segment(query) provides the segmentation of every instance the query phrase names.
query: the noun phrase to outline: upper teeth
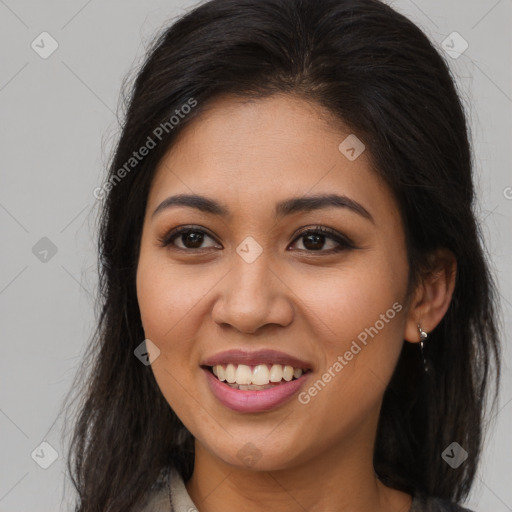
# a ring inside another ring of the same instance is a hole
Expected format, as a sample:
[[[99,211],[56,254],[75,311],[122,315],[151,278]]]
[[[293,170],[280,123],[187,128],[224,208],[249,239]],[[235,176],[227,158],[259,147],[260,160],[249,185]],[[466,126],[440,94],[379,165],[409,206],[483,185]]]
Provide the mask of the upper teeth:
[[[217,365],[212,367],[214,375],[218,377],[219,380],[242,385],[266,385],[270,382],[278,383],[282,380],[291,381],[293,377],[298,378],[302,375],[303,370],[299,368],[294,368],[288,365],[275,364],[270,367],[266,364],[255,365],[252,370],[250,366],[242,364],[237,365],[231,364],[227,364],[227,366]]]

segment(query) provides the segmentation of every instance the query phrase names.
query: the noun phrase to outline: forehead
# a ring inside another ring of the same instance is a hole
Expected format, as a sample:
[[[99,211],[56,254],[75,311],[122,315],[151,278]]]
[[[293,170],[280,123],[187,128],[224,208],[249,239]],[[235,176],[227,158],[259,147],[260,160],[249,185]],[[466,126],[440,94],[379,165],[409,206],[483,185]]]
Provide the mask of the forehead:
[[[287,198],[312,194],[336,193],[348,196],[374,210],[385,209],[392,215],[397,214],[390,190],[372,170],[368,153],[365,149],[354,161],[338,148],[346,140],[353,142],[355,136],[322,107],[295,96],[275,95],[264,99],[249,100],[228,96],[218,98],[184,128],[171,148],[159,164],[151,188],[148,207],[154,206],[171,194],[199,194],[218,199],[235,213],[241,209],[274,211],[275,204]]]

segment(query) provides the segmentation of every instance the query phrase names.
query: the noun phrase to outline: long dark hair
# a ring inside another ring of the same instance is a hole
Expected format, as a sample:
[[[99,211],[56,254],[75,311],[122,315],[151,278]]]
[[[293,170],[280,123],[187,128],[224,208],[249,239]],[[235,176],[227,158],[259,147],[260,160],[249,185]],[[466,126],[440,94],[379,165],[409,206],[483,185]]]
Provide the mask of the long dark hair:
[[[173,465],[187,481],[193,470],[194,442],[161,394],[151,370],[134,356],[134,350],[144,339],[136,293],[135,279],[146,201],[156,166],[183,128],[217,96],[226,93],[257,99],[277,93],[291,93],[321,105],[365,142],[375,172],[384,178],[397,200],[405,226],[411,287],[428,267],[428,254],[439,247],[451,250],[457,258],[456,288],[447,314],[429,337],[426,355],[434,371],[426,375],[417,344],[405,343],[396,370],[384,396],[374,455],[375,472],[387,485],[410,492],[421,492],[457,502],[467,496],[474,478],[482,444],[491,376],[499,389],[498,297],[475,216],[471,150],[464,110],[447,64],[418,27],[385,4],[377,0],[213,0],[198,6],[160,34],[142,65],[127,96],[123,127],[105,184],[95,194],[103,201],[99,230],[99,322],[84,360],[79,407],[69,450],[68,469],[78,493],[77,512],[135,510],[163,467]],[[449,466],[440,455],[455,440],[470,454],[457,470]],[[134,150],[152,145],[147,155],[131,162]]]

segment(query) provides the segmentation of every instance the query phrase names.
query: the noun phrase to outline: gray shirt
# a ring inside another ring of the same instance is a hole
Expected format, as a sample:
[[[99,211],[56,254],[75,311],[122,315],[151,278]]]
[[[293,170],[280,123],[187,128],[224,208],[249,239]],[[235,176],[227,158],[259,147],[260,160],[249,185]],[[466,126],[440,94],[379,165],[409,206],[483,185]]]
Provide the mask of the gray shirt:
[[[140,512],[198,512],[197,508],[190,497],[187,491],[183,480],[180,474],[173,468],[165,468],[162,472],[148,494],[147,499]],[[412,504],[409,512],[472,512],[456,504],[428,496],[418,493],[413,498]]]

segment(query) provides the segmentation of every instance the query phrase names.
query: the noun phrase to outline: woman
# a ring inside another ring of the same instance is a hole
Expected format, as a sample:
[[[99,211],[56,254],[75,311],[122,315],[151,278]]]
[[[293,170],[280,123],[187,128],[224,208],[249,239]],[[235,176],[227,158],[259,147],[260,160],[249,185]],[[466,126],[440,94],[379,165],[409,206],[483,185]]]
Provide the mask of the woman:
[[[79,496],[76,511],[174,510],[178,511],[291,510],[424,511],[465,510],[458,505],[469,493],[481,451],[483,419],[490,379],[498,385],[499,365],[496,294],[474,213],[470,147],[464,113],[447,66],[423,33],[411,22],[378,0],[213,0],[198,7],[170,26],[156,42],[134,82],[123,129],[106,183],[94,195],[105,200],[100,235],[102,312],[91,354],[93,368],[72,441],[69,466]]]

